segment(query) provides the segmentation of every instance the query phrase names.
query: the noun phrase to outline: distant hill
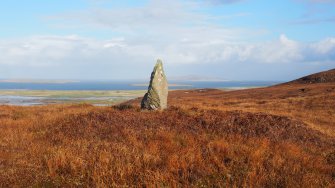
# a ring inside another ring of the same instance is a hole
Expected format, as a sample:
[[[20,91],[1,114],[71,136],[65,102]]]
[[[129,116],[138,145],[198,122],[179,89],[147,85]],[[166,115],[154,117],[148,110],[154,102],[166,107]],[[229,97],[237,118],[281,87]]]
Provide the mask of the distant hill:
[[[294,80],[290,82],[287,83],[292,84],[307,84],[322,83],[326,83],[335,82],[335,69],[333,69],[326,71],[317,73],[300,78],[296,80]]]

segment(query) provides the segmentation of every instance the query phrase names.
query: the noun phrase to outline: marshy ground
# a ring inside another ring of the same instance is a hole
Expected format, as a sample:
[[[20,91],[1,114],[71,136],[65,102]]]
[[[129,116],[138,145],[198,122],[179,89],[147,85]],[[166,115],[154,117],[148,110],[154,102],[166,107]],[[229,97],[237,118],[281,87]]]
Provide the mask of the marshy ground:
[[[144,95],[145,90],[0,90],[0,104],[16,105],[23,106],[45,105],[48,104],[80,104],[84,103],[99,106],[115,105],[115,104],[139,97]]]

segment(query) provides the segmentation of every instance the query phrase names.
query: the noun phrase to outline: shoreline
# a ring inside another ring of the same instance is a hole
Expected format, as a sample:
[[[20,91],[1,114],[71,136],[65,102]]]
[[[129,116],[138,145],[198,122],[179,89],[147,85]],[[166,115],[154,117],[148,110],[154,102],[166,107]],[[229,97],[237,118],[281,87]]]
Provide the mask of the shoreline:
[[[17,89],[0,89],[0,105],[23,106],[36,106],[58,104],[84,104],[82,103],[90,104],[96,106],[106,106],[113,105],[144,96],[146,90],[41,90]],[[248,89],[261,88],[253,86],[251,87],[235,87],[215,88],[211,88],[226,91],[232,91]],[[198,89],[192,89],[172,89],[168,91],[185,90],[205,90],[210,88]]]
[[[44,105],[55,104],[78,104],[85,103],[94,105],[99,106],[105,106],[112,105],[139,97],[144,95],[145,90],[110,90],[106,91],[104,90],[97,90],[91,91],[87,90],[83,91],[79,90],[0,90],[0,105],[28,106]]]

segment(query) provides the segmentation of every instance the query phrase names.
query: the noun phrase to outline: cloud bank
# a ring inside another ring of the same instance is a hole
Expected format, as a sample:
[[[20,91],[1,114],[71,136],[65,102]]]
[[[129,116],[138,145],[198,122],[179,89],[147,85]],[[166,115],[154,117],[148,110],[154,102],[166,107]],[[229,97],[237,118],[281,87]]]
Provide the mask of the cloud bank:
[[[265,32],[261,30],[227,27],[214,16],[200,11],[202,4],[197,1],[179,1],[175,0],[167,1],[156,0],[144,5],[131,7],[95,8],[80,11],[63,13],[49,17],[49,21],[55,26],[59,23],[65,24],[65,28],[69,27],[78,30],[110,31],[111,35],[102,40],[95,37],[84,37],[77,34],[71,35],[56,35],[34,36],[17,39],[0,40],[0,74],[15,77],[22,75],[29,77],[37,77],[56,78],[60,75],[64,78],[86,78],[90,79],[109,78],[142,78],[147,77],[147,70],[151,69],[155,59],[162,58],[172,75],[202,74],[207,75],[213,74],[217,77],[241,79],[254,78],[263,79],[249,73],[247,78],[242,72],[238,78],[228,72],[232,70],[238,73],[239,68],[255,72],[267,68],[272,68],[278,70],[278,75],[293,67],[302,69],[314,65],[324,65],[318,67],[335,67],[335,38],[331,37],[312,42],[301,42],[290,38],[283,34],[276,39],[263,41],[255,40]],[[239,1],[230,0],[210,0],[206,2],[225,4]],[[264,74],[264,79],[268,79],[272,76]],[[233,19],[230,14],[229,18]]]
[[[123,38],[113,38],[109,40],[99,40],[91,38],[86,38],[78,36],[37,36],[18,40],[4,41],[0,41],[0,64],[43,66],[72,63],[73,64],[89,63],[94,64],[112,64],[118,62],[125,64],[147,63],[152,64],[153,59],[160,57],[166,60],[166,64],[221,64],[238,62],[263,64],[274,63],[278,64],[289,63],[301,63],[314,62],[335,61],[335,38],[327,38],[317,42],[305,43],[292,40],[282,34],[277,40],[255,43],[232,43],[223,41],[211,40],[205,36],[202,40],[184,39],[176,41],[166,41],[163,43],[153,40],[145,43]]]

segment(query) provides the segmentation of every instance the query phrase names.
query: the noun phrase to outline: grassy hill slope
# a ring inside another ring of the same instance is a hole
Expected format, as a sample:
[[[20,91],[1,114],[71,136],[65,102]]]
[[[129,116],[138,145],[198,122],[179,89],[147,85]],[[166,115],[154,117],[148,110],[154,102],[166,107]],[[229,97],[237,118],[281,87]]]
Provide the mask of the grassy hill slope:
[[[49,187],[57,187],[156,186],[173,186],[222,187],[236,186],[241,187],[330,187],[335,186],[335,108],[335,83],[317,83],[315,84],[285,84],[271,87],[236,91],[225,91],[212,89],[194,90],[182,90],[170,92],[168,110],[160,112],[140,111],[138,99],[113,107],[96,107],[89,105],[54,105],[30,107],[0,106],[0,187],[24,186]]]

